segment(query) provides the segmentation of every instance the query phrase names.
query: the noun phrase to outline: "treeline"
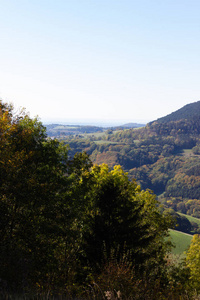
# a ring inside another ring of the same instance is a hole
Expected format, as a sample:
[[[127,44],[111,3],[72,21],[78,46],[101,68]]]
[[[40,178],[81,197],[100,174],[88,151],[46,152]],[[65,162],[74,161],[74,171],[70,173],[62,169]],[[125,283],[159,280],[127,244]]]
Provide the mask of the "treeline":
[[[184,264],[178,265],[169,258],[170,244],[166,238],[171,221],[168,214],[162,214],[155,196],[149,190],[141,190],[135,181],[130,181],[127,175],[119,165],[111,169],[106,164],[93,166],[87,154],[81,153],[69,156],[68,147],[60,143],[56,140],[48,139],[44,128],[37,119],[32,120],[25,112],[15,116],[12,106],[5,103],[0,102],[0,233],[0,299],[51,299],[60,298],[65,299],[81,298],[110,299],[114,297],[118,299],[187,299],[194,296],[194,283],[197,294],[200,289],[200,278],[194,275],[193,256],[193,249],[199,245],[196,237]]]
[[[172,121],[187,120],[191,121],[199,117],[200,105],[200,101],[199,101],[192,103],[188,104],[174,112],[164,117],[157,119],[157,122],[162,123],[167,123]]]

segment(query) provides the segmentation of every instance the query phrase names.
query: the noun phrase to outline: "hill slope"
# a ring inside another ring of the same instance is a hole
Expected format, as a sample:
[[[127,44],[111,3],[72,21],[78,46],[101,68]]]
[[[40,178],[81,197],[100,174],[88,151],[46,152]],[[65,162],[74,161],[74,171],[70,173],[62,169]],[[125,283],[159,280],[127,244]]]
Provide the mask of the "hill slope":
[[[198,118],[200,118],[200,101],[199,101],[192,103],[188,104],[174,112],[173,112],[170,114],[156,120],[156,122],[161,123],[165,123],[173,121],[178,121],[183,119],[192,120]]]
[[[142,128],[132,129],[115,129],[92,133],[76,134],[59,138],[71,146],[70,155],[74,155],[77,152],[85,151],[89,154],[92,161],[97,164],[106,163],[112,168],[116,165],[120,164],[129,175],[130,180],[135,178],[142,189],[151,189],[159,198],[159,200],[165,207],[170,208],[178,212],[200,218],[200,118],[200,101],[187,105],[168,116],[149,124]]]

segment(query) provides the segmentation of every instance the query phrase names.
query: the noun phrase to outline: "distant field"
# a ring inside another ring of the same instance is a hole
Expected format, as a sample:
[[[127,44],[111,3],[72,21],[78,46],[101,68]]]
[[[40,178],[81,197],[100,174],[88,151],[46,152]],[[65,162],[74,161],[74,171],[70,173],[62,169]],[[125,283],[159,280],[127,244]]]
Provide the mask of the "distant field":
[[[194,154],[191,149],[183,149],[182,151],[182,155],[187,157],[190,156],[194,156]]]
[[[85,133],[84,136],[86,137],[90,136],[88,137],[95,137],[96,138],[101,137],[105,135],[105,131],[102,132],[98,131],[97,132],[89,133]]]
[[[170,237],[172,242],[175,246],[176,247],[172,249],[172,253],[175,254],[179,254],[177,255],[183,254],[183,252],[187,250],[190,244],[191,240],[193,236],[192,235],[181,232],[174,230],[170,229],[169,231],[170,233]]]
[[[114,144],[115,145],[115,144],[119,144],[118,142],[106,141],[106,140],[99,140],[99,141],[95,141],[96,144]],[[120,144],[121,144],[121,143]]]
[[[193,156],[194,157],[198,157],[199,155],[198,154],[194,154],[192,150],[193,149],[183,149],[181,152],[182,156],[189,157]]]

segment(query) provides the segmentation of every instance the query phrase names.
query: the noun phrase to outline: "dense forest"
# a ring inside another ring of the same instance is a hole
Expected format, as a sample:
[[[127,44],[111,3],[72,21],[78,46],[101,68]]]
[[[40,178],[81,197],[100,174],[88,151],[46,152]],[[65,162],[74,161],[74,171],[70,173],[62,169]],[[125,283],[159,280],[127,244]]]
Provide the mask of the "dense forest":
[[[90,156],[92,162],[97,164],[106,163],[112,168],[115,164],[120,164],[125,171],[127,171],[130,179],[135,178],[142,189],[151,189],[157,195],[160,202],[167,208],[182,213],[196,217],[200,217],[200,173],[199,169],[200,163],[200,101],[187,105],[181,109],[167,116],[150,123],[144,127],[135,129],[120,129],[110,130],[93,134],[88,134],[76,136],[71,136],[67,138],[61,138],[65,143],[70,145],[70,154],[73,155],[77,152],[86,151]]]
[[[157,123],[138,129],[133,129],[101,132],[104,136],[99,136],[98,143],[94,142],[95,137],[91,135],[90,140],[79,139],[72,137],[70,141],[71,150],[66,142],[62,142],[57,139],[48,138],[45,127],[36,119],[31,119],[25,111],[16,114],[12,106],[0,101],[0,216],[0,299],[194,299],[200,292],[199,256],[200,246],[200,238],[195,234],[189,249],[183,261],[176,261],[171,255],[171,244],[168,237],[168,230],[174,223],[171,213],[163,208],[170,200],[169,209],[176,203],[178,211],[178,199],[190,199],[198,206],[198,197],[193,192],[198,191],[198,162],[199,158],[198,147],[198,132],[188,133],[191,122],[184,123],[183,128],[175,129],[177,123],[171,124],[166,129]],[[150,183],[157,193],[165,193],[161,201],[147,188]],[[188,155],[183,155],[185,149],[190,149]],[[188,208],[185,200],[181,204]],[[179,185],[179,195],[175,186]],[[125,171],[131,166],[129,174]],[[132,177],[138,177],[138,183]],[[90,156],[82,150],[90,152]]]

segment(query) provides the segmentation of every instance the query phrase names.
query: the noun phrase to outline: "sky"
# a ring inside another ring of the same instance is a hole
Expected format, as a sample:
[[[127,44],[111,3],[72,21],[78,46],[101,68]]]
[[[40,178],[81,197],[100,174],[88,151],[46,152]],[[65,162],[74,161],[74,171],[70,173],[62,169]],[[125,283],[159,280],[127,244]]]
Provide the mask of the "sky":
[[[13,103],[15,108],[25,107],[32,117],[38,116],[43,123],[84,123],[91,124],[104,123],[145,122],[152,121],[169,114],[187,104],[200,100],[200,0],[194,0],[65,0],[0,0],[0,98],[5,102]]]

